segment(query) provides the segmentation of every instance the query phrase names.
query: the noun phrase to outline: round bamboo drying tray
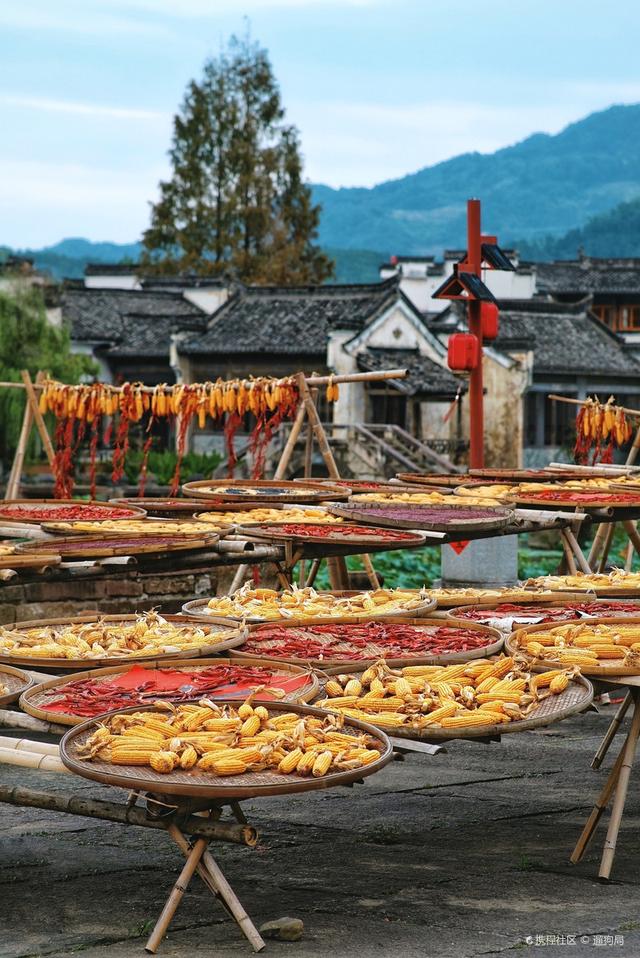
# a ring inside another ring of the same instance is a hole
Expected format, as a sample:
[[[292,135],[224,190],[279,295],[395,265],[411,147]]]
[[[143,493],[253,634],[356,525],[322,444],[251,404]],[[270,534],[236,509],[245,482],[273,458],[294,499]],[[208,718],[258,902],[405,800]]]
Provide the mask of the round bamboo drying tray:
[[[519,507],[533,507],[550,510],[561,508],[568,508],[579,511],[584,510],[616,509],[635,510],[640,511],[640,490],[632,502],[614,498],[611,493],[599,493],[595,492],[585,499],[577,499],[567,489],[567,495],[557,499],[549,499],[532,495],[522,495],[515,494],[507,497],[509,502],[514,503]],[[607,500],[599,501],[598,495],[607,496]],[[576,489],[576,494],[585,495],[582,491]]]
[[[166,615],[162,617],[170,622],[180,625],[191,625],[195,628],[198,624],[204,629],[213,623],[218,627],[210,632],[228,632],[228,637],[219,642],[214,642],[180,652],[155,653],[150,655],[108,656],[97,658],[85,658],[66,659],[30,656],[12,655],[5,651],[0,651],[0,663],[4,663],[56,671],[74,671],[85,669],[90,665],[95,668],[103,666],[107,667],[116,664],[130,665],[139,663],[162,664],[174,659],[192,659],[210,655],[236,647],[244,641],[245,633],[238,622],[219,620],[214,623],[194,620],[190,622],[182,616],[174,615]],[[104,615],[96,611],[73,617],[51,618],[27,620],[14,623],[6,631],[15,632],[22,630],[60,626],[64,627],[101,621],[107,623],[128,623],[136,621],[138,616],[131,614]]]
[[[59,743],[62,762],[72,771],[86,778],[106,784],[164,795],[181,795],[214,799],[238,800],[263,796],[291,794],[350,784],[382,769],[392,759],[392,747],[386,734],[373,726],[346,717],[342,731],[356,734],[365,731],[377,742],[380,758],[366,766],[350,771],[342,771],[315,778],[296,774],[282,774],[276,771],[248,772],[238,776],[220,777],[211,772],[204,772],[196,767],[189,770],[175,770],[168,774],[157,773],[151,768],[136,766],[116,766],[100,761],[85,761],[77,757],[77,750],[96,729],[98,722],[93,719],[69,730]],[[288,703],[269,703],[269,712],[289,712],[326,718],[328,713],[313,707]],[[138,707],[108,714],[112,715],[140,711]]]
[[[211,622],[228,622],[254,624],[261,624],[265,623],[278,624],[288,623],[302,625],[311,623],[316,624],[346,623],[363,622],[388,619],[405,616],[409,613],[421,617],[436,609],[436,601],[426,598],[410,610],[404,609],[379,614],[371,613],[334,617],[328,616],[299,619],[284,616],[276,619],[263,619],[255,616],[237,617],[226,617],[207,612],[209,599],[201,599],[191,600],[184,604],[181,610],[183,614]],[[357,591],[349,590],[327,592],[318,592],[319,596],[330,594],[337,597],[346,597],[361,594]]]
[[[465,509],[478,511],[478,507],[469,506],[462,503],[458,505],[453,504],[415,505],[408,503],[366,503],[333,505],[328,508],[334,515],[371,525],[391,528],[432,531],[440,531],[445,533],[491,531],[504,528],[515,518],[512,509],[501,507],[482,507],[495,513],[491,517],[466,519],[457,515]],[[420,510],[427,511],[431,510],[451,512],[451,521],[430,520],[427,515],[420,516]],[[415,512],[415,517],[404,519],[384,515],[386,505],[389,510],[398,510],[404,507]]]
[[[49,510],[53,513],[57,507],[64,506],[87,507],[91,506],[98,507],[111,511],[124,508],[130,509],[131,514],[124,519],[143,518],[146,514],[146,509],[136,505],[122,505],[96,500],[62,499],[34,499],[25,498],[5,500],[0,503],[0,525],[15,524],[27,524],[39,526],[42,522],[48,520],[40,519],[32,519],[21,517],[11,516],[12,506],[21,507],[30,507]]]
[[[594,691],[592,684],[582,675],[574,677],[563,692],[546,697],[525,719],[490,725],[449,728],[436,728],[414,729],[391,726],[386,727],[378,717],[371,717],[371,723],[394,737],[420,741],[440,742],[458,739],[473,739],[500,736],[507,733],[524,732],[549,725],[583,711],[592,703]]]
[[[509,602],[515,604],[549,604],[558,598],[558,593],[550,591],[542,592],[528,591],[523,588],[509,587],[501,595],[499,589],[476,589],[460,590],[460,595],[445,594],[447,590],[437,589],[427,590],[437,603],[438,609],[448,609],[480,604],[485,598],[490,605],[494,601],[498,604]],[[564,598],[574,597],[581,600],[585,594],[567,594]],[[497,594],[490,596],[486,594],[491,592]]]
[[[238,525],[237,532],[241,535],[275,541],[287,541],[292,542],[302,547],[306,545],[325,546],[361,546],[365,552],[367,549],[386,550],[408,548],[416,548],[424,544],[427,537],[419,532],[407,531],[407,539],[396,540],[385,534],[385,530],[381,528],[379,536],[351,534],[343,535],[340,531],[342,525],[322,524],[322,528],[328,531],[325,535],[304,535],[300,533],[289,533],[283,530],[283,526],[294,524],[290,522],[281,524],[275,523],[269,523],[254,525]],[[312,531],[314,523],[304,522]]]
[[[550,588],[547,590],[553,592],[555,596],[562,599],[573,598],[580,598],[591,595],[598,598],[619,598],[640,599],[640,586],[635,587],[631,586],[617,585],[612,585],[608,586],[590,583],[584,590],[580,590],[575,584],[563,590],[562,588]]]
[[[607,605],[608,599],[587,598],[589,596],[581,596],[573,599],[556,598],[550,601],[533,602],[529,603],[541,606],[540,615],[545,615],[545,609],[562,608],[571,609],[576,608],[575,618],[561,619],[552,619],[548,621],[559,625],[565,622],[602,616],[608,618],[606,612],[582,613],[577,607],[583,605]],[[448,609],[446,613],[446,618],[460,618],[464,621],[484,621],[465,618],[465,613],[469,611],[486,612],[487,619],[491,618],[490,612],[506,602],[501,601],[487,603],[481,603]],[[610,616],[627,616],[640,615],[640,601],[636,603],[632,600],[628,600],[630,607],[628,614],[621,610],[615,610]],[[513,613],[514,620],[518,615],[517,611]],[[510,616],[506,615],[504,619],[508,620]],[[514,627],[509,631],[515,631]]]
[[[148,537],[140,536],[118,537],[114,532],[104,536],[61,536],[54,539],[28,543],[17,547],[22,554],[37,555],[53,548],[64,559],[72,558],[77,560],[129,555],[140,555],[150,553],[170,553],[176,551],[209,548],[215,545],[221,536],[211,527],[211,531],[205,531],[200,536],[160,536]]]
[[[206,500],[231,503],[248,502],[265,504],[271,500],[281,503],[304,503],[346,500],[351,490],[307,480],[303,484],[288,480],[219,480],[199,480],[186,483],[181,487],[185,495]],[[217,487],[222,492],[214,492]]]
[[[281,675],[269,687],[278,689],[277,681],[282,681],[284,677],[307,676],[306,685],[292,691],[286,691],[280,702],[307,703],[317,696],[319,685],[317,677],[306,668],[282,661],[275,663],[265,658],[245,657],[241,663],[228,657],[220,657],[189,660],[170,658],[161,663],[155,662],[134,663],[139,667],[152,671],[170,669],[176,671],[192,672],[217,666],[232,665],[243,665],[262,668]],[[38,684],[32,681],[29,688],[17,693],[16,697],[20,696],[20,708],[25,712],[39,719],[65,725],[74,726],[86,721],[85,717],[48,709],[44,706],[54,698],[50,693],[54,690],[63,696],[66,685],[89,678],[94,681],[109,680],[115,676],[128,672],[132,665],[128,664],[113,667],[88,670],[57,678]],[[243,699],[250,693],[246,690],[238,694],[215,692],[216,699],[233,700]],[[272,702],[273,698],[263,692],[254,696],[255,701]],[[5,667],[0,668],[0,683],[3,679]],[[147,704],[137,704],[138,709],[146,708]],[[173,701],[164,694],[164,701]]]
[[[232,533],[235,527],[231,524],[215,525],[207,523],[195,518],[160,518],[156,519],[147,516],[140,519],[146,528],[136,529],[132,531],[125,528],[121,530],[111,528],[103,533],[98,529],[102,522],[110,520],[98,520],[89,522],[94,527],[91,531],[83,530],[80,526],[90,521],[86,520],[46,522],[41,523],[42,530],[57,536],[83,536],[87,538],[95,538],[102,535],[106,538],[148,538],[159,537],[172,538],[199,539],[211,533],[221,538]],[[178,531],[186,522],[198,529],[188,532]],[[154,522],[159,522],[168,529],[161,531],[155,531],[153,527]],[[124,526],[127,520],[116,520]],[[50,540],[54,545],[56,541]]]
[[[531,668],[536,671],[547,671],[551,669],[566,667],[556,659],[538,659],[528,654],[524,645],[535,638],[535,633],[548,632],[557,627],[580,624],[613,626],[617,624],[631,625],[637,624],[640,635],[640,616],[620,616],[603,618],[586,618],[577,622],[570,620],[566,622],[542,623],[523,627],[512,632],[505,640],[505,650],[511,655],[519,654],[525,657],[531,664]],[[586,664],[580,665],[580,669],[583,674],[596,678],[600,676],[605,677],[636,675],[640,675],[640,655],[635,666],[624,666],[620,664],[620,660],[603,660],[596,665]]]
[[[129,498],[113,498],[108,501],[114,505],[129,506],[139,506],[146,511],[150,517],[170,518],[178,514],[192,515],[197,511],[202,509],[202,500],[198,499],[150,497],[133,497]]]
[[[9,665],[4,664],[0,666],[0,688],[4,687],[5,691],[0,692],[0,708],[4,708],[8,705],[18,700],[27,690],[36,685],[36,680],[23,670]]]
[[[490,656],[500,652],[503,645],[503,636],[495,629],[451,620],[422,618],[402,617],[388,622],[389,625],[409,625],[419,629],[457,627],[467,629],[471,632],[486,635],[487,645],[469,651],[435,654],[422,653],[418,655],[407,655],[403,657],[387,657],[382,652],[369,655],[357,660],[334,658],[323,659],[313,658],[304,659],[290,656],[283,658],[269,653],[268,648],[263,652],[245,652],[238,646],[230,655],[231,659],[246,661],[257,654],[262,659],[273,663],[284,662],[319,669],[329,674],[352,671],[354,667],[359,670],[382,658],[393,668],[401,668],[414,665],[447,665]],[[328,623],[318,621],[291,623],[263,623],[261,627],[257,625],[249,627],[249,635],[256,633],[264,626],[275,625],[298,630],[303,638],[305,631],[314,637],[313,626]],[[334,624],[354,624],[352,620],[338,622],[334,620]]]

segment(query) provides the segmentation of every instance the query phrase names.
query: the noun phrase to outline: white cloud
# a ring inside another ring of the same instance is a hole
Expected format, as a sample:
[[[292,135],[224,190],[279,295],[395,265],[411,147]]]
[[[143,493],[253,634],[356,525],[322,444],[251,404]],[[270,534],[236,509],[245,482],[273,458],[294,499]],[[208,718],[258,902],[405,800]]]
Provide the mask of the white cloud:
[[[305,159],[305,173],[311,180],[335,186],[348,185],[370,186],[387,179],[398,177],[465,152],[489,153],[513,144],[535,132],[555,133],[594,110],[603,108],[612,102],[634,102],[640,99],[640,86],[631,84],[613,90],[613,86],[597,95],[586,86],[580,93],[576,88],[546,101],[543,91],[535,104],[491,105],[484,103],[437,100],[418,103],[379,104],[368,102],[294,102],[288,111],[289,117],[299,126]]]
[[[32,109],[41,111],[107,118],[131,120],[146,120],[166,122],[170,118],[170,114],[138,108],[127,108],[38,97],[0,94],[0,103],[27,109]]]
[[[0,241],[19,247],[38,246],[55,242],[66,236],[83,236],[93,239],[108,239],[120,242],[132,242],[148,224],[149,214],[148,202],[156,198],[158,181],[167,174],[166,168],[157,166],[138,171],[122,171],[77,165],[40,162],[0,162],[0,217],[5,226],[11,224],[11,233],[2,235]]]

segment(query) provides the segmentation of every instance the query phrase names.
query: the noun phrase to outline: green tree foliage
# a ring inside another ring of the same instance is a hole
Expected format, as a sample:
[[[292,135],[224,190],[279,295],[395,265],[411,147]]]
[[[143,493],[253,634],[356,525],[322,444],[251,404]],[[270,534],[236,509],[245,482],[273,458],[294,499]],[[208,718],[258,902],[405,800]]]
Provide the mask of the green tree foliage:
[[[640,257],[640,199],[636,199],[619,204],[611,210],[588,220],[582,228],[569,231],[561,237],[547,236],[541,240],[529,242],[524,240],[517,244],[522,256],[531,260],[575,259],[580,250],[588,256],[599,257]]]
[[[332,262],[313,244],[319,223],[320,208],[312,203],[310,188],[304,182],[297,129],[285,122],[279,91],[266,51],[248,40],[233,37],[226,51],[206,62],[201,82],[190,81],[180,111],[175,117],[171,151],[172,177],[160,184],[160,198],[151,210],[151,224],[143,236],[143,264],[148,272],[168,275],[193,272],[212,276],[228,274],[252,284],[300,284],[321,282],[332,274]]]
[[[16,285],[15,292],[0,291],[0,380],[21,382],[21,369],[28,369],[33,378],[41,370],[62,381],[71,383],[78,382],[81,376],[95,372],[95,366],[87,356],[71,355],[70,350],[69,335],[66,329],[52,325],[48,322],[42,292],[36,288],[20,288]],[[9,464],[16,447],[21,427],[25,404],[24,390],[10,389],[0,389],[0,455],[5,466]]]

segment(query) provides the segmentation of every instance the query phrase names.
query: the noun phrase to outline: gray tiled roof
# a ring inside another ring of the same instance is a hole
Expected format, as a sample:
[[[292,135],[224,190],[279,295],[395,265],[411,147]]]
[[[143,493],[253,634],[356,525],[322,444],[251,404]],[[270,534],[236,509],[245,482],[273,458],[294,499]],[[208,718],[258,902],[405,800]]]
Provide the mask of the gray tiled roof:
[[[64,290],[61,297],[62,318],[69,326],[72,340],[80,342],[104,344],[112,355],[168,356],[171,332],[205,329],[206,315],[179,293],[101,289],[71,288]]]
[[[450,398],[454,397],[461,381],[447,368],[440,365],[427,356],[419,354],[417,350],[393,349],[379,349],[369,348],[357,354],[357,364],[361,371],[407,368],[409,374],[405,379],[394,381],[394,385],[411,395],[435,395]]]
[[[640,377],[640,365],[625,347],[622,339],[612,332],[590,313],[586,303],[562,304],[532,300],[504,300],[499,303],[499,335],[492,345],[503,352],[534,349],[534,373],[558,373],[570,375],[605,375],[617,377]]]
[[[640,294],[640,259],[600,259],[583,256],[578,260],[557,261],[549,263],[538,263],[536,269],[538,293],[557,295],[579,295],[615,293],[629,293]]]
[[[357,332],[401,297],[396,276],[382,283],[362,285],[343,285],[316,287],[253,287],[240,289],[212,316],[205,334],[190,337],[180,344],[180,352],[186,354],[222,354],[255,353],[316,355],[325,357],[329,332],[335,328]]]

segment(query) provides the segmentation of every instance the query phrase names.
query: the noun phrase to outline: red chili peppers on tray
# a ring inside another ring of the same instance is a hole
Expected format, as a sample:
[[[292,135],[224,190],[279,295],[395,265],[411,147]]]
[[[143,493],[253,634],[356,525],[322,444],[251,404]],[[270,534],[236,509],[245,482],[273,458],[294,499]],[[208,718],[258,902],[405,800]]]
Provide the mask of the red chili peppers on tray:
[[[569,501],[581,504],[597,506],[617,505],[640,506],[640,495],[622,492],[616,493],[592,492],[581,492],[570,489],[566,490],[541,490],[526,496],[532,500],[559,501]]]
[[[160,699],[175,703],[192,701],[208,695],[231,695],[235,692],[243,697],[256,687],[262,685],[291,691],[306,684],[308,680],[307,675],[295,675],[259,667],[220,665],[200,669],[182,670],[150,670],[137,667],[115,677],[78,680],[47,691],[53,698],[40,706],[48,710],[81,717],[90,717],[130,706],[147,706]]]
[[[520,605],[508,603],[503,603],[492,609],[469,608],[456,611],[456,617],[479,622],[496,619],[505,618],[530,617],[535,616],[540,618],[541,622],[564,621],[586,616],[613,617],[623,615],[640,615],[640,603],[628,602],[609,602],[605,603],[581,602],[567,606],[550,607],[542,605]]]
[[[339,525],[303,523],[283,523],[274,528],[279,532],[301,538],[307,538],[338,539],[355,536],[365,538],[375,538],[396,541],[408,541],[415,538],[415,534],[390,529],[351,525]]]
[[[420,627],[388,622],[363,623],[291,627],[272,625],[261,626],[251,633],[242,647],[243,652],[259,653],[285,659],[339,659],[353,661],[382,657],[392,658],[411,657],[470,651],[486,646],[492,642],[490,635],[463,628],[450,626],[426,626]]]
[[[113,507],[84,504],[73,505],[52,503],[51,505],[6,505],[0,506],[0,517],[18,521],[38,522],[51,521],[71,521],[75,520],[94,521],[113,519],[123,519],[136,518],[139,514],[137,510],[124,507]]]

